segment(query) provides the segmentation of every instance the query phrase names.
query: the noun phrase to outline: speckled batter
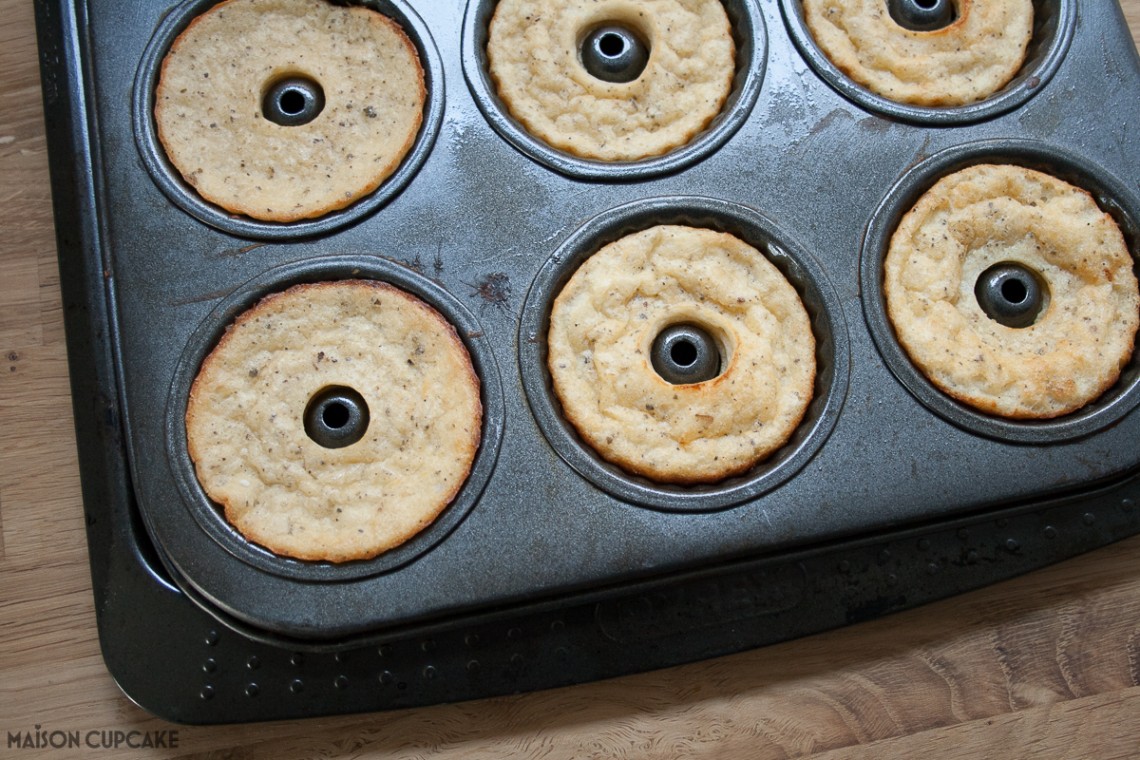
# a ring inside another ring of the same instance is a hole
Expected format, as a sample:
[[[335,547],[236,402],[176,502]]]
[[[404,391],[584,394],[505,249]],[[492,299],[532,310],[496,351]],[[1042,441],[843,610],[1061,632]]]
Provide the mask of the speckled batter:
[[[175,41],[164,60],[156,95],[155,116],[158,135],[172,164],[202,197],[234,213],[268,221],[287,222],[316,217],[348,205],[376,189],[395,170],[412,145],[420,127],[426,94],[423,73],[415,48],[397,24],[377,12],[360,6],[342,7],[320,0],[228,0],[197,17]],[[325,107],[315,119],[305,125],[281,126],[262,116],[263,94],[283,78],[301,75],[318,83],[324,91]]]
[[[711,482],[745,471],[783,445],[799,423],[812,396],[815,372],[814,339],[807,313],[795,289],[762,253],[730,234],[683,226],[657,226],[610,243],[586,260],[565,285],[553,305],[548,336],[548,364],[563,411],[585,441],[608,461],[657,481],[675,483]],[[651,345],[662,329],[678,323],[695,323],[710,332],[719,343],[723,370],[715,379],[675,386],[661,378],[651,364]]]
[[[845,74],[877,94],[897,102],[921,106],[958,106],[982,100],[998,91],[1014,77],[1022,65],[1033,30],[1033,0],[954,0],[958,18],[948,26],[934,31],[912,31],[901,26],[891,17],[886,0],[802,0],[804,19],[822,52]]]
[[[453,328],[434,309],[399,289],[370,280],[301,285],[268,297],[238,317],[205,361],[192,387],[186,417],[188,447],[200,482],[210,498],[224,506],[226,518],[247,538],[279,554],[302,559],[338,561],[369,558],[402,543],[430,524],[454,497],[466,478],[478,447],[482,416],[479,385],[468,355]],[[342,448],[324,448],[311,439],[304,430],[303,413],[313,396],[332,385],[355,389],[365,400],[371,418],[363,439]]]
[[[719,0],[501,0],[490,23],[487,50],[491,76],[507,109],[530,133],[556,148],[578,156],[606,161],[631,161],[663,154],[688,142],[719,113],[728,96],[735,70],[735,51],[729,20]],[[650,47],[650,58],[641,76],[629,83],[605,82],[590,75],[580,60],[582,38],[598,27],[611,22],[635,31]]]
[[[1111,387],[1131,355],[1140,315],[1140,298],[1132,260],[1119,227],[1086,192],[1046,174],[1016,166],[980,165],[944,177],[905,215],[892,238],[885,262],[885,294],[889,316],[902,346],[927,377],[943,391],[986,412],[1013,418],[1051,418],[1079,409]],[[979,276],[991,265],[1008,261],[1021,264],[1037,272],[1047,285],[1048,303],[1033,325],[1022,328],[1007,327],[987,316],[973,292]]]

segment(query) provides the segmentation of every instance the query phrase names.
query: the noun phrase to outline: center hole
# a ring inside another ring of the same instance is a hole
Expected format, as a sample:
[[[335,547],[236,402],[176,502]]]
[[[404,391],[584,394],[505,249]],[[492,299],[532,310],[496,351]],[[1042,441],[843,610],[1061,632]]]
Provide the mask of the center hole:
[[[691,322],[681,322],[667,326],[656,335],[650,348],[650,362],[652,367],[663,380],[674,385],[688,385],[712,380],[721,374],[723,354],[721,346],[710,328]]]
[[[350,416],[350,412],[345,404],[338,402],[331,402],[324,407],[322,411],[322,420],[326,426],[332,429],[339,429],[345,426],[349,422]]]
[[[362,439],[369,426],[369,412],[367,403],[359,392],[346,386],[326,386],[311,397],[303,413],[304,430],[311,440],[324,448],[335,449],[351,445]]]
[[[322,112],[325,105],[324,93],[320,84],[311,78],[304,75],[295,75],[268,82],[262,96],[262,115],[268,120],[280,126],[293,127],[310,123]]]
[[[632,82],[639,78],[647,66],[650,53],[648,45],[637,30],[618,22],[608,22],[589,31],[581,40],[579,50],[580,60],[587,73],[605,82],[622,83]]]
[[[599,48],[603,54],[609,57],[619,57],[625,50],[625,41],[622,36],[612,33],[607,33],[602,35],[599,41]]]
[[[955,22],[958,17],[957,6],[960,0],[885,0],[893,22],[906,29],[919,32],[932,32],[949,26]]]
[[[675,364],[682,367],[689,367],[696,361],[698,354],[697,347],[692,343],[686,340],[679,340],[670,347],[670,357]]]
[[[1007,261],[994,264],[981,273],[975,284],[975,295],[978,305],[986,316],[1004,326],[1017,329],[1029,327],[1036,323],[1038,317],[1049,303],[1048,285],[1036,271],[1016,261]]]
[[[293,115],[301,113],[304,109],[306,105],[306,99],[304,94],[298,90],[294,89],[286,89],[280,95],[278,101],[278,105],[281,111],[286,114]]]
[[[1001,285],[1001,294],[1007,301],[1013,304],[1020,304],[1024,302],[1028,295],[1028,289],[1025,283],[1018,279],[1011,278],[1004,281]]]

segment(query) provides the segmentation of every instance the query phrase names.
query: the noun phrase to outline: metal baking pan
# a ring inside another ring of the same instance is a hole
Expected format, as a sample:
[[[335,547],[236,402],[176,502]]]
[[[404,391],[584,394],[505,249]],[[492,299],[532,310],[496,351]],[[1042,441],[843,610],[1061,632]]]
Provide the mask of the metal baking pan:
[[[1115,387],[1084,410],[1052,422],[1010,422],[972,412],[931,389],[900,352],[882,312],[879,273],[886,236],[916,195],[950,170],[995,159],[1047,169],[1089,190],[1119,222],[1134,254],[1138,244],[1140,159],[1131,126],[1140,122],[1140,62],[1115,2],[1038,1],[1035,41],[1021,76],[988,102],[946,111],[897,107],[861,90],[831,68],[804,33],[798,1],[725,0],[737,34],[738,70],[727,110],[689,146],[665,157],[617,167],[573,158],[536,143],[506,115],[488,83],[482,49],[491,0],[425,4],[380,0],[373,4],[405,26],[425,64],[429,93],[421,135],[402,167],[375,195],[315,221],[280,225],[232,217],[198,198],[171,170],[156,142],[150,114],[157,66],[174,36],[211,2],[80,4],[48,0],[37,3],[71,366],[100,630],[108,665],[131,697],[163,716],[194,722],[261,719],[421,704],[576,682],[725,653],[883,614],[970,588],[1139,532],[1133,479],[1140,468],[1140,357],[1134,356]],[[284,560],[243,541],[202,494],[185,451],[183,411],[196,366],[233,316],[261,296],[293,283],[349,276],[385,279],[431,302],[457,326],[482,380],[486,422],[474,472],[455,503],[423,535],[377,560],[339,565]],[[766,251],[803,296],[817,340],[817,392],[803,424],[788,445],[746,474],[711,487],[664,487],[627,474],[599,460],[563,420],[545,372],[545,320],[556,291],[585,256],[623,233],[674,220],[731,231]]]

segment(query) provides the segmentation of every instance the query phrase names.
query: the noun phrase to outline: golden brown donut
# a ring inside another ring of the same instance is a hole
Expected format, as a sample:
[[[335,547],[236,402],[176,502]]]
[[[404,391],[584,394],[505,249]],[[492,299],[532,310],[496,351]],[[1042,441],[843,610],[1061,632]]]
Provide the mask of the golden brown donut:
[[[914,31],[899,25],[891,16],[886,0],[802,0],[804,19],[818,46],[837,68],[859,84],[884,97],[900,103],[930,107],[960,106],[988,98],[1007,84],[1021,69],[1033,31],[1033,0],[953,0],[958,17],[948,26],[932,31]]]
[[[582,264],[559,293],[552,308],[548,338],[548,366],[563,412],[584,440],[603,458],[627,470],[662,483],[709,483],[746,471],[784,444],[800,422],[812,397],[815,372],[815,342],[808,315],[795,289],[761,252],[730,234],[692,227],[664,225],[626,236],[600,249]],[[651,361],[651,346],[664,327],[684,323],[699,325],[715,338],[722,358],[720,375],[703,382],[675,385],[660,377]]]
[[[888,314],[901,345],[918,368],[942,391],[987,413],[1018,419],[1052,418],[1080,409],[1113,385],[1132,354],[1140,313],[1140,297],[1132,259],[1118,226],[1085,191],[1052,176],[1018,166],[978,165],[954,173],[938,181],[904,217],[891,239],[884,265],[884,291]],[[1046,285],[1047,302],[1033,325],[1011,328],[988,316],[974,292],[979,276],[993,265],[1012,262],[1035,272]]]
[[[466,350],[452,326],[433,308],[402,290],[374,281],[350,280],[296,286],[267,297],[239,316],[204,361],[191,389],[186,415],[187,445],[200,483],[211,499],[222,506],[227,520],[249,540],[287,557],[338,562],[373,557],[408,540],[432,522],[457,494],[470,470],[479,444],[482,414],[479,383]],[[349,388],[361,395],[369,411],[369,421],[360,440],[338,448],[329,448],[307,434],[303,418],[310,401],[326,388]]]
[[[423,71],[415,47],[394,21],[364,6],[338,6],[322,0],[226,0],[195,18],[172,45],[163,62],[155,97],[155,120],[159,139],[174,168],[203,198],[231,212],[264,221],[289,222],[313,218],[347,206],[372,192],[395,171],[418,135],[426,94]],[[304,124],[283,127],[263,114],[263,98],[269,89],[287,77],[300,77],[317,83],[323,91],[326,104],[316,118]]]
[[[531,0],[500,0],[490,23],[487,50],[490,73],[502,102],[527,131],[555,148],[585,158],[607,161],[632,161],[664,154],[691,141],[721,111],[730,91],[735,69],[735,50],[729,21],[720,0],[548,0],[539,7]],[[635,31],[650,47],[650,57],[642,74],[630,82],[607,82],[592,76],[583,65],[579,51],[584,36],[603,24],[616,24]]]

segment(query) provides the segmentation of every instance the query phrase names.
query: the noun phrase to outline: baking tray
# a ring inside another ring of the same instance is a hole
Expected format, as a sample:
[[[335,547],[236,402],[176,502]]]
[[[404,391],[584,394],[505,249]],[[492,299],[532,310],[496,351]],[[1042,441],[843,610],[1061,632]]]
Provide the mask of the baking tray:
[[[149,118],[156,64],[177,32],[209,3],[73,2],[36,2],[75,410],[101,640],[109,668],[129,696],[159,715],[187,722],[256,720],[426,704],[574,683],[727,653],[877,616],[979,586],[1138,532],[1140,358],[1135,357],[1112,390],[1081,412],[1051,422],[1013,422],[980,415],[942,398],[903,359],[883,318],[878,283],[884,237],[916,195],[949,170],[992,159],[1045,168],[1088,189],[1120,222],[1132,251],[1137,251],[1140,63],[1115,1],[1041,0],[1035,38],[1023,73],[1000,95],[975,106],[935,111],[888,104],[841,79],[805,36],[798,1],[725,0],[737,30],[738,71],[727,111],[689,146],[668,156],[618,167],[566,157],[533,141],[502,112],[488,83],[481,50],[492,2],[374,3],[409,30],[427,69],[429,95],[420,139],[393,179],[358,204],[315,221],[280,226],[227,216],[199,199],[168,169]],[[339,566],[283,560],[242,542],[204,498],[185,455],[181,412],[197,364],[232,316],[264,294],[296,282],[364,275],[393,282],[430,301],[458,326],[482,380],[486,422],[473,476],[440,520],[408,545],[372,561]],[[706,488],[659,487],[600,462],[562,420],[545,372],[543,339],[550,300],[578,262],[606,241],[655,223],[674,221],[728,230],[762,247],[802,294],[818,341],[816,398],[790,444],[743,476]]]

